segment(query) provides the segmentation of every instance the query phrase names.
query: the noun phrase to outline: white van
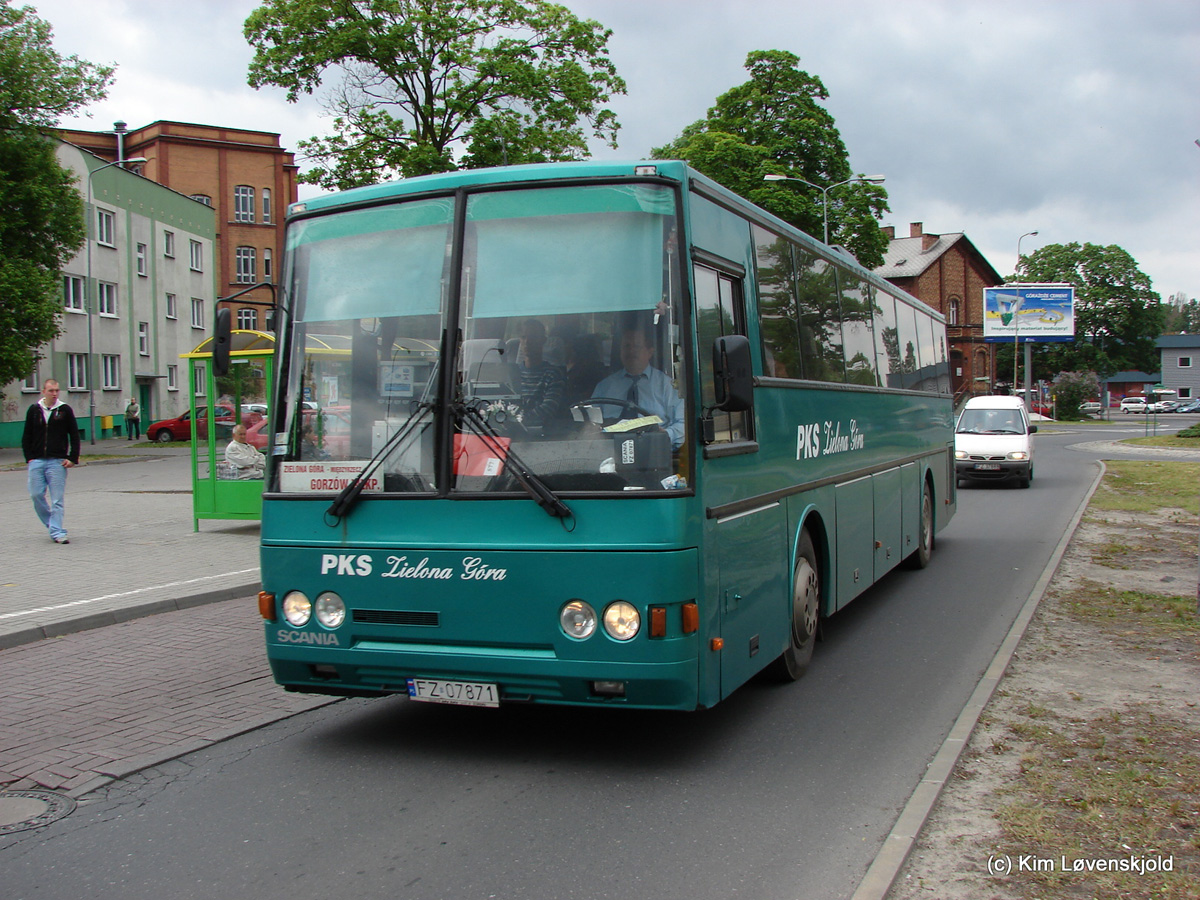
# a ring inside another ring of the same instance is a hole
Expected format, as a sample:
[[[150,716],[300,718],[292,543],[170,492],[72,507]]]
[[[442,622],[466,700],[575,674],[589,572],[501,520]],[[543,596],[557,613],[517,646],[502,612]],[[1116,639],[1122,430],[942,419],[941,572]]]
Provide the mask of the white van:
[[[970,399],[959,416],[955,432],[955,468],[959,487],[967,480],[1001,480],[1015,478],[1021,487],[1028,487],[1033,478],[1033,436],[1038,426],[1031,425],[1023,402],[1016,396],[983,396]]]

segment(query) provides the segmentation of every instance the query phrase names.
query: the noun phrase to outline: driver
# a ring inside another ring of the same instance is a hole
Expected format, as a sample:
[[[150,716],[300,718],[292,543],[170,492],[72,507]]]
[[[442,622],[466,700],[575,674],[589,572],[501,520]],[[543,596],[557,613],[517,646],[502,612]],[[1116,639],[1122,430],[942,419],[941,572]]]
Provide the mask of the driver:
[[[677,450],[682,443],[684,431],[684,403],[676,391],[672,382],[663,372],[650,366],[654,353],[653,338],[644,328],[632,327],[622,331],[619,345],[622,368],[600,381],[593,392],[593,396],[599,398],[622,399],[663,420],[663,427],[670,437],[673,450]],[[604,418],[631,418],[640,414],[628,407],[601,405]]]

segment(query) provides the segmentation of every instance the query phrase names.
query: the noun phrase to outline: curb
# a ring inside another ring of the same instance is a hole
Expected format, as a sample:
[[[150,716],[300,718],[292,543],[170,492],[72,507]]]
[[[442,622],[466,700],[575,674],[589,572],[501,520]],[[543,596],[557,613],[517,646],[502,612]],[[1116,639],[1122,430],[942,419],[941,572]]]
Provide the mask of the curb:
[[[180,610],[255,595],[260,587],[256,581],[183,597],[168,599],[149,600],[106,612],[92,613],[39,626],[32,626],[18,630],[0,634],[0,651],[41,640],[108,626],[160,613]]]
[[[1098,472],[1090,489],[1084,497],[1031,594],[1022,607],[1005,638],[930,764],[850,900],[884,900],[908,858],[940,795],[950,778],[982,713],[1012,660],[1027,628],[1050,584],[1088,506],[1106,471],[1104,460],[1097,460]]]

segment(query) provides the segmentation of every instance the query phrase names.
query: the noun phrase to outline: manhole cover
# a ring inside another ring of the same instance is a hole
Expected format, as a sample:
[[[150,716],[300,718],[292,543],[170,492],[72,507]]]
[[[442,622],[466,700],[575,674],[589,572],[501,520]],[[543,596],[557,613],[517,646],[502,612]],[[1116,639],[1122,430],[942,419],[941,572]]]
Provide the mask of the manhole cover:
[[[48,791],[0,791],[0,835],[12,833],[47,825],[71,813],[76,807],[75,800],[65,795]]]

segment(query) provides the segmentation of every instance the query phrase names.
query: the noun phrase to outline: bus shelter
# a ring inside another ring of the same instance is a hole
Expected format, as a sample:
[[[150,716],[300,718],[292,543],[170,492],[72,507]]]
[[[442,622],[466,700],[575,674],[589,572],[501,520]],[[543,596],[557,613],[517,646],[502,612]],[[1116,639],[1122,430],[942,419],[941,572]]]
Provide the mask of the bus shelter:
[[[189,363],[190,390],[192,483],[194,531],[199,529],[199,519],[261,519],[263,480],[263,466],[237,465],[227,461],[227,449],[231,442],[233,429],[238,423],[247,427],[247,443],[266,458],[270,436],[267,426],[267,404],[273,388],[275,337],[265,332],[235,329],[232,333],[229,373],[216,377],[212,364],[213,337],[208,338],[189,353],[180,355]],[[250,456],[243,447],[240,457],[243,461]]]

